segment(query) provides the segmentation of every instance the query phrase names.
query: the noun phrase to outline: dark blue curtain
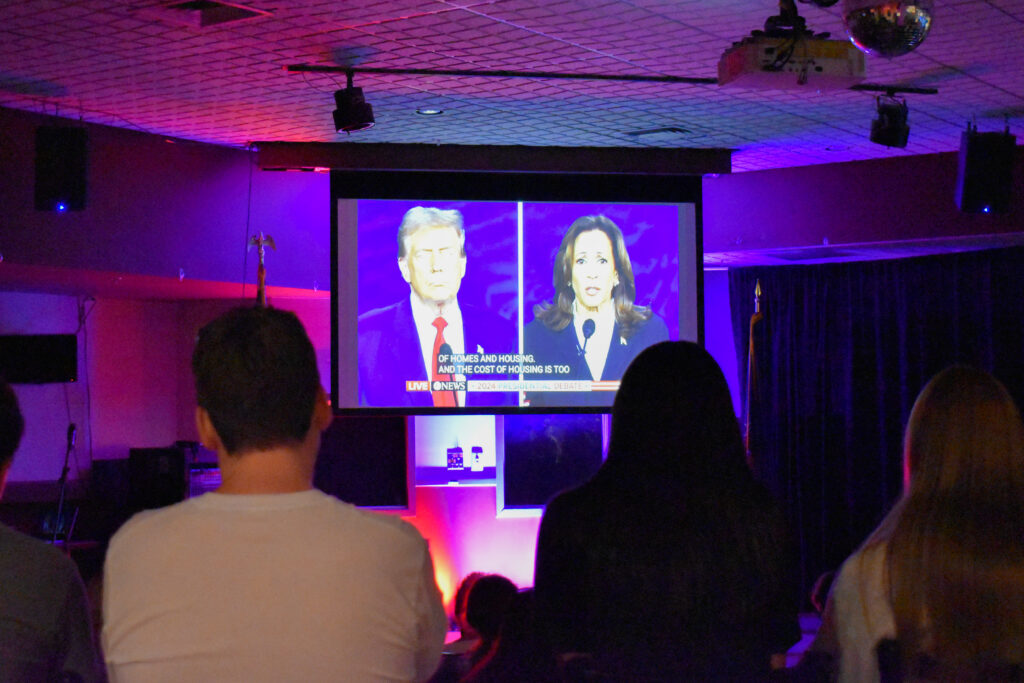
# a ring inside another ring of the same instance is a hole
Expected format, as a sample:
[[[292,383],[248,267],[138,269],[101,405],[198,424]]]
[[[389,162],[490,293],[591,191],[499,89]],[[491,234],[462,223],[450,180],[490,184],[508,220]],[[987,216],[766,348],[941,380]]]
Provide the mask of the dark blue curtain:
[[[746,384],[749,319],[754,309],[755,282],[761,284],[763,320],[755,327],[756,382],[750,398],[753,465],[758,476],[773,490],[784,506],[800,550],[802,583],[809,588],[821,572],[837,568],[883,517],[902,491],[902,432],[916,396],[928,379],[951,363],[966,363],[991,371],[1008,387],[1020,406],[1024,391],[1024,247],[891,260],[821,265],[741,268],[730,271],[730,301],[742,386]]]

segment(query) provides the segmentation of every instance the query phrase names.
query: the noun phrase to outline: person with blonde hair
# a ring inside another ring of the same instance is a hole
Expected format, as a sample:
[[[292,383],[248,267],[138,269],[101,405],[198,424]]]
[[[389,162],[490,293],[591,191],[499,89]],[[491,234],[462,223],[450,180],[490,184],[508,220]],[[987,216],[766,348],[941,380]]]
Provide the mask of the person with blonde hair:
[[[844,563],[831,593],[820,630],[810,650],[832,654],[839,681],[876,681],[889,670],[901,679],[1002,680],[1020,675],[1024,658],[1024,429],[1018,409],[1003,385],[985,371],[954,365],[935,376],[918,396],[909,418],[904,441],[904,495],[861,548]]]

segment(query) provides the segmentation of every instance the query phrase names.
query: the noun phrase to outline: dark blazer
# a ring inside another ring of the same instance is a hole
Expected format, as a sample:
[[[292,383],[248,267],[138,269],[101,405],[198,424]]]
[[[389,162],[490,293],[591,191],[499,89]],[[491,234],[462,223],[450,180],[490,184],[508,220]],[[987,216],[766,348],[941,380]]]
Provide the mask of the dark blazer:
[[[360,405],[378,407],[428,407],[433,405],[431,393],[427,392],[406,392],[405,384],[406,380],[428,380],[428,372],[424,364],[413,317],[410,300],[406,298],[395,304],[366,312],[358,318],[359,394]],[[480,348],[486,353],[517,353],[517,345],[513,325],[505,319],[487,310],[460,304],[466,353],[477,353]],[[466,393],[467,406],[509,405],[515,403],[515,394],[482,393],[478,394]],[[508,376],[495,376],[491,379],[508,379]]]
[[[563,330],[555,331],[547,327],[541,320],[535,318],[524,328],[524,354],[532,354],[536,364],[553,365],[568,365],[573,370],[568,374],[543,374],[531,375],[526,379],[594,381],[587,363],[583,359],[572,321]],[[639,326],[625,344],[621,344],[619,323],[615,324],[604,369],[600,380],[619,380],[633,359],[645,348],[658,342],[668,340],[669,334],[665,322],[655,314],[644,323]],[[576,393],[572,392],[527,392],[531,407],[540,406],[609,406],[613,403],[615,392]]]

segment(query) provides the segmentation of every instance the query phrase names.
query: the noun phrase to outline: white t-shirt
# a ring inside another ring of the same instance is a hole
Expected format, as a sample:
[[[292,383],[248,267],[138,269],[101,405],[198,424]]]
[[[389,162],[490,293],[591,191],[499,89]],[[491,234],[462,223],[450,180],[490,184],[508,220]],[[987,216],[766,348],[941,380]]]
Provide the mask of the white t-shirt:
[[[810,649],[829,652],[837,659],[838,681],[873,683],[879,681],[880,677],[875,649],[880,640],[895,637],[895,624],[885,579],[886,545],[883,543],[862,548],[845,561],[833,583],[820,630]]]
[[[163,509],[137,514],[112,539],[105,563],[103,644],[111,681],[407,681],[428,679],[438,664],[447,625],[426,542],[412,526],[396,518],[363,511],[317,490],[296,493],[263,495],[207,494]]]

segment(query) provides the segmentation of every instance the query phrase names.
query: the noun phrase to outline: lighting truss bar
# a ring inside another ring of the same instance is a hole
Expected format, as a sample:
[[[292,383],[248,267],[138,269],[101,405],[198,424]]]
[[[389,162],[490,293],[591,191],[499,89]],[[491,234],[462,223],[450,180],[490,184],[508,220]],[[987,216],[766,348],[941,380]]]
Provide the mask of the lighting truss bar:
[[[343,73],[349,76],[356,73],[371,74],[498,78],[520,78],[570,80],[583,80],[658,83],[702,85],[718,85],[718,78],[706,78],[633,74],[620,74],[566,73],[505,70],[466,70],[360,67],[298,64],[286,66],[285,70],[289,72],[322,73]],[[883,92],[895,94],[937,94],[938,89],[927,87],[893,86],[878,84],[855,84],[848,89],[858,91]]]
[[[882,92],[892,95],[895,94],[937,94],[937,88],[926,87],[894,86],[878,84],[862,84],[852,85],[849,89],[859,91]]]
[[[718,84],[717,78],[700,78],[673,76],[563,73],[507,70],[457,70],[354,67],[298,64],[284,67],[289,72],[330,73],[353,73],[395,75],[444,76],[465,77],[554,79],[561,80],[587,80],[708,85]]]

